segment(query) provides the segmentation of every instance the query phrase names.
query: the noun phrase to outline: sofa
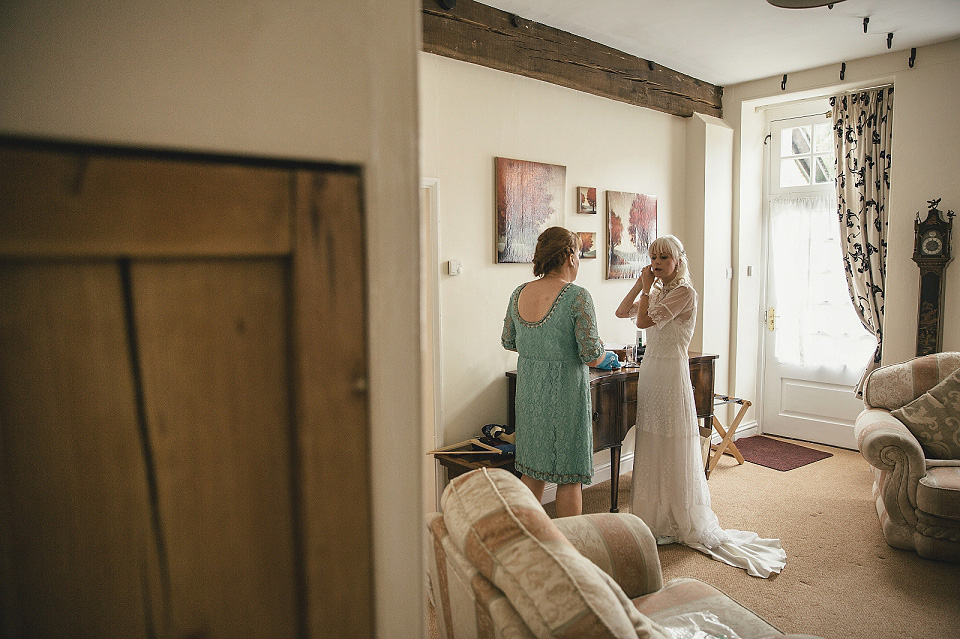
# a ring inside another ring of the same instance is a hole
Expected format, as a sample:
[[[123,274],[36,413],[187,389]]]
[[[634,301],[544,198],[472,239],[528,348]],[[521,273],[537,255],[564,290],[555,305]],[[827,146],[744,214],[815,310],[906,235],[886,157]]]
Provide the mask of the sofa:
[[[441,497],[442,512],[427,514],[427,588],[442,639],[549,637],[587,639],[598,637],[676,639],[681,637],[724,636],[745,639],[765,637],[803,637],[782,632],[714,587],[693,578],[682,578],[663,583],[656,541],[641,519],[629,513],[601,513],[551,520],[535,497],[515,476],[505,470],[481,468],[452,479]]]
[[[874,477],[873,492],[882,532],[887,544],[893,547],[913,551],[928,559],[960,563],[960,352],[947,352],[918,357],[902,363],[880,367],[872,372],[865,382],[863,399],[866,406],[856,419],[855,430],[859,450],[872,467]]]

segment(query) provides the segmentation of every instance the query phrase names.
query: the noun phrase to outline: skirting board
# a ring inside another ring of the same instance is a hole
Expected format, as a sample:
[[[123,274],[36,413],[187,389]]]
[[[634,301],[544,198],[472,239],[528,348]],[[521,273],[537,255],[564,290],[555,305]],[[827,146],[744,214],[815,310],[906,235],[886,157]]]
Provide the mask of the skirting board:
[[[743,437],[760,434],[759,426],[756,421],[742,423],[737,429],[734,441]],[[607,462],[594,467],[593,485],[611,479],[611,464]],[[634,454],[631,452],[621,455],[620,470],[621,474],[632,471]],[[542,503],[546,504],[555,501],[557,485],[553,483],[546,483]],[[722,438],[715,430],[711,439],[711,444],[719,444]],[[627,437],[632,436],[629,432]]]

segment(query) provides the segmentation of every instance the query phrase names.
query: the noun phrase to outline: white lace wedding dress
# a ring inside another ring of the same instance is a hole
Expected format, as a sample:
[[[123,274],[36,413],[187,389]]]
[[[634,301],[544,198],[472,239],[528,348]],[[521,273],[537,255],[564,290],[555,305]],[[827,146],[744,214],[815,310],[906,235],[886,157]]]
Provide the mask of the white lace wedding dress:
[[[688,362],[688,347],[695,328],[697,312],[697,293],[685,283],[665,293],[651,292],[648,314],[657,325],[646,329],[647,345],[639,370],[636,441],[632,482],[632,512],[641,517],[661,543],[682,543],[731,565],[743,568],[751,575],[765,578],[781,571],[787,561],[779,539],[762,539],[756,533],[722,528],[713,510],[704,472],[697,420]]]

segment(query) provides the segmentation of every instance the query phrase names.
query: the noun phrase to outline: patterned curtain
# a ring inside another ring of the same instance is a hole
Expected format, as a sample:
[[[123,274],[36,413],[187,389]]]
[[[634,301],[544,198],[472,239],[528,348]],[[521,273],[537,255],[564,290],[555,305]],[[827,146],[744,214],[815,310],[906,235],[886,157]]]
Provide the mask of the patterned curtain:
[[[835,136],[837,167],[837,201],[846,276],[850,297],[861,322],[876,337],[876,348],[857,387],[857,395],[862,396],[863,383],[869,373],[879,366],[881,360],[887,244],[889,176],[891,160],[893,103],[893,86],[879,88],[830,97]]]

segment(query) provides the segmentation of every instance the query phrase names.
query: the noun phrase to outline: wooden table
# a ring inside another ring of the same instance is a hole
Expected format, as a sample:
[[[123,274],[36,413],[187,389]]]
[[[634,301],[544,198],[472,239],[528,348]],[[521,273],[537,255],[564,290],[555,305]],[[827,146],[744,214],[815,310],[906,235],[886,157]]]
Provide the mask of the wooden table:
[[[618,512],[618,492],[622,441],[635,422],[638,367],[627,367],[610,371],[590,368],[590,377],[594,452],[610,449],[611,458],[611,512]],[[714,383],[715,361],[719,356],[691,351],[689,355],[690,372],[698,418],[703,421],[700,432],[712,433],[712,421],[714,401]],[[505,373],[509,381],[508,424],[515,427],[516,370]]]

